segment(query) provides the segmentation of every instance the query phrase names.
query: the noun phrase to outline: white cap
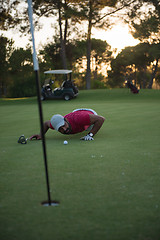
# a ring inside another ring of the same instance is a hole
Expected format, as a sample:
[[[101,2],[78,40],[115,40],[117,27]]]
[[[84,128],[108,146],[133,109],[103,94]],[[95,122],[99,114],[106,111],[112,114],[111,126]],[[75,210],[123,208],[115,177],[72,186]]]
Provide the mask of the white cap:
[[[58,130],[61,126],[65,125],[64,117],[62,115],[56,114],[57,115],[53,115],[51,119],[51,125],[52,125],[54,129],[58,131]]]

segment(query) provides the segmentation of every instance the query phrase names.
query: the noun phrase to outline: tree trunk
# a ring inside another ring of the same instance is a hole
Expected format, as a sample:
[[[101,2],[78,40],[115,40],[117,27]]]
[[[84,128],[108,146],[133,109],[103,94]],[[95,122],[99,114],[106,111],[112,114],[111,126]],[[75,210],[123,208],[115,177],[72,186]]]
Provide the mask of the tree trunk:
[[[67,69],[67,63],[66,56],[65,43],[63,38],[62,29],[61,13],[61,8],[60,3],[61,5],[60,0],[58,5],[59,13],[59,22],[60,36],[61,53],[62,63],[64,69]]]
[[[90,67],[91,61],[90,62],[91,48],[91,39],[87,39],[87,64],[86,79],[86,89],[90,89],[91,87],[91,71]]]
[[[97,65],[93,73],[94,75],[94,80],[97,80],[97,74],[98,76],[97,72],[98,74],[98,68]]]
[[[91,66],[90,68],[91,62],[91,37],[92,21],[92,4],[91,0],[90,0],[89,5],[90,12],[89,13],[89,21],[88,26],[87,41],[87,64],[86,79],[86,89],[90,89],[91,87]]]
[[[146,87],[146,81],[147,83],[146,78],[146,69],[147,71],[146,67],[146,66],[142,69],[144,69],[142,73],[143,87],[144,90]]]
[[[65,21],[65,25],[64,34],[64,45],[66,46],[67,33],[68,27],[68,20],[66,17]],[[68,8],[66,0],[65,1],[65,11],[66,13]]]
[[[155,77],[157,71],[159,59],[156,59],[156,64],[157,65],[153,66],[151,78],[148,86],[148,89],[152,89],[153,81]]]

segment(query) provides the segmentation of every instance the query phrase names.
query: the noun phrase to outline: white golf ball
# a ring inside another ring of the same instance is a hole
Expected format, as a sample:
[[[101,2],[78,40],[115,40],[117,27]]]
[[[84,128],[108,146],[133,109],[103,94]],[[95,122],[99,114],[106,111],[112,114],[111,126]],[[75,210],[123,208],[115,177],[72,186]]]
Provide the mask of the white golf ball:
[[[69,143],[68,142],[66,139],[64,142],[65,145]]]

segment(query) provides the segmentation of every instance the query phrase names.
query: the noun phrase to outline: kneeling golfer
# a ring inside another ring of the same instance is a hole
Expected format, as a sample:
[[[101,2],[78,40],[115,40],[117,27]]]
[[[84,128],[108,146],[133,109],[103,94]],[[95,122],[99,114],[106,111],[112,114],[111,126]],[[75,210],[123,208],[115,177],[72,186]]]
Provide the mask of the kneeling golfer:
[[[85,136],[79,139],[82,140],[94,140],[93,136],[97,133],[102,126],[104,122],[105,118],[102,116],[97,115],[97,114],[94,110],[90,109],[77,109],[72,112],[64,116],[57,114],[52,116],[51,120],[44,122],[44,135],[48,130],[49,128],[53,130],[56,130],[63,134],[74,134],[79,133],[85,131],[85,130],[90,132]],[[40,134],[36,134],[30,137],[30,140],[34,139],[41,140],[42,137],[41,132]]]

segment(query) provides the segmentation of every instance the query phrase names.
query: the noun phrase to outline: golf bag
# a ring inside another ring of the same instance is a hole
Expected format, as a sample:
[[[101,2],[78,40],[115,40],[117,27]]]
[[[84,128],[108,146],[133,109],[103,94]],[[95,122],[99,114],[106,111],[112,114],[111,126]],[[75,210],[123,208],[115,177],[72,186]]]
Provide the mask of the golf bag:
[[[128,80],[126,81],[126,85],[129,89],[130,87],[131,92],[134,94],[138,94],[139,92],[139,91],[135,85],[132,85],[134,84],[130,81]]]
[[[74,85],[73,81],[69,80],[63,82],[61,87],[64,88],[72,88],[75,94],[79,93],[78,92],[78,88]]]

